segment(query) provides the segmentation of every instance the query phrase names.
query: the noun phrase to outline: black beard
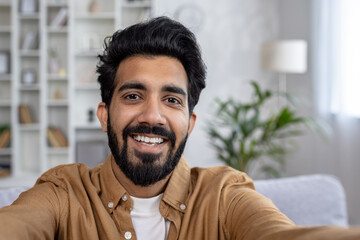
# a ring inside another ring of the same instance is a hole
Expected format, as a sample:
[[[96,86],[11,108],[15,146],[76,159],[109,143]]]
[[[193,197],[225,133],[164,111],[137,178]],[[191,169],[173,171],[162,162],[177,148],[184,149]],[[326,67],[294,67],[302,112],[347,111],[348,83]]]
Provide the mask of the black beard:
[[[185,147],[188,135],[184,137],[176,150],[174,149],[176,140],[174,133],[167,130],[161,127],[151,127],[143,125],[132,127],[127,126],[123,131],[123,139],[124,143],[121,149],[119,147],[117,135],[112,129],[110,122],[110,116],[108,116],[107,132],[108,138],[108,144],[116,162],[122,171],[135,185],[139,185],[145,187],[153,184],[165,178],[173,171],[180,159]],[[165,137],[169,140],[171,144],[166,162],[162,165],[155,163],[161,156],[162,154],[143,153],[135,150],[135,156],[141,160],[141,164],[135,164],[130,161],[129,162],[127,138],[130,132],[131,134],[138,133],[142,133],[153,134]]]

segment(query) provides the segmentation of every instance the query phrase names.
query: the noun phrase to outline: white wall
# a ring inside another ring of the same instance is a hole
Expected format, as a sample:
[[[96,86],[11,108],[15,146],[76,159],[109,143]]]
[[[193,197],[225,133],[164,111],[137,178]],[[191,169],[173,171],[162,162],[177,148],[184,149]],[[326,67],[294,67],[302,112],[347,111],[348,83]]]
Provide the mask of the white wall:
[[[202,166],[207,167],[222,164],[216,157],[209,144],[210,140],[205,134],[206,121],[211,121],[210,113],[213,109],[214,101],[216,97],[226,98],[232,96],[245,100],[249,98],[251,89],[248,83],[251,80],[258,80],[265,85],[273,83],[269,79],[270,75],[260,71],[260,47],[262,42],[276,39],[278,35],[278,0],[224,0],[220,1],[210,0],[175,1],[157,0],[156,15],[179,16],[182,21],[194,30],[202,49],[204,59],[208,68],[207,85],[200,98],[199,105],[195,108],[198,118],[196,126],[192,134],[189,138],[185,152],[185,155],[191,166]],[[203,23],[200,28],[193,25],[201,17]],[[184,9],[179,15],[179,9]]]
[[[317,173],[323,173],[332,174],[338,177],[344,185],[347,198],[350,225],[360,225],[360,190],[358,186],[360,179],[359,171],[360,169],[360,164],[359,160],[360,150],[357,146],[360,139],[360,123],[358,118],[341,125],[341,129],[334,118],[326,120],[333,129],[333,135],[325,141],[315,134],[309,134],[299,139],[299,151],[288,158],[287,163],[287,175],[291,176],[295,175]],[[309,44],[309,68],[306,74],[288,75],[288,90],[292,94],[307,100],[301,107],[302,114],[310,116],[317,116],[316,112],[315,93],[314,87],[316,79],[313,76],[312,62],[310,57],[314,51],[312,41],[311,27],[312,13],[312,0],[280,0],[279,9],[279,35],[281,39],[298,38],[307,40]]]
[[[234,96],[240,99],[247,100],[250,94],[249,80],[253,79],[258,81],[265,87],[276,88],[276,76],[262,71],[259,64],[260,47],[261,43],[269,40],[298,38],[308,40],[310,56],[312,52],[311,35],[311,0],[225,0],[221,1],[207,0],[186,0],[176,1],[156,0],[156,15],[165,15],[173,17],[178,15],[196,34],[202,49],[204,58],[208,68],[207,85],[195,110],[198,115],[198,120],[195,129],[188,142],[185,155],[191,166],[202,166],[206,167],[223,164],[215,156],[209,145],[209,140],[205,134],[206,121],[211,119],[210,115],[215,97],[225,98],[229,96]],[[360,180],[360,161],[356,161],[360,153],[360,149],[355,149],[348,147],[350,142],[359,141],[356,136],[360,136],[360,125],[358,121],[352,123],[346,131],[354,133],[354,137],[343,140],[344,131],[335,129],[334,136],[325,142],[315,134],[309,134],[299,139],[299,150],[293,154],[288,156],[286,171],[287,176],[316,173],[328,173],[338,176],[344,185],[347,195],[349,217],[351,225],[360,225],[360,190],[356,185]],[[314,93],[311,61],[309,57],[308,73],[302,74],[291,74],[287,75],[288,83],[288,91],[293,95],[303,100],[300,110],[301,115],[314,116],[315,112]],[[202,26],[198,27],[195,23],[202,22]]]

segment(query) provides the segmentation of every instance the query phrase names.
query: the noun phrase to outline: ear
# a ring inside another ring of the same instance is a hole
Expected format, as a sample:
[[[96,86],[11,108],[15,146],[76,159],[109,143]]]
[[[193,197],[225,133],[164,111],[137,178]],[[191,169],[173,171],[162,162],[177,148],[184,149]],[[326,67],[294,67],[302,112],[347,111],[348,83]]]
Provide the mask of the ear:
[[[197,117],[195,113],[192,113],[189,120],[188,135],[190,136],[191,133],[195,125]]]
[[[101,124],[103,132],[107,132],[107,128],[108,114],[108,109],[105,103],[104,102],[100,102],[97,109],[97,116]]]

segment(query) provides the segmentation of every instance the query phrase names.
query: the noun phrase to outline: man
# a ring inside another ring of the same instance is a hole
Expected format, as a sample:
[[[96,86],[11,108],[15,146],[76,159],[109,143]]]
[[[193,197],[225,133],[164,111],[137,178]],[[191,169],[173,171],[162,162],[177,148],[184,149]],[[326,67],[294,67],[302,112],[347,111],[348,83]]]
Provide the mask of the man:
[[[205,86],[205,68],[194,35],[181,24],[164,17],[159,17],[115,33],[108,41],[98,66],[99,80],[101,87],[102,102],[99,104],[97,114],[103,129],[108,135],[109,146],[112,153],[104,163],[92,169],[80,164],[59,166],[50,170],[41,176],[33,188],[25,192],[9,207],[3,208],[0,212],[0,239],[331,239],[359,239],[360,231],[329,227],[305,228],[296,226],[274,206],[271,201],[257,193],[250,178],[245,174],[227,167],[218,167],[206,169],[198,168],[190,169],[182,155],[187,138],[193,130],[197,118],[193,111],[201,91]]]

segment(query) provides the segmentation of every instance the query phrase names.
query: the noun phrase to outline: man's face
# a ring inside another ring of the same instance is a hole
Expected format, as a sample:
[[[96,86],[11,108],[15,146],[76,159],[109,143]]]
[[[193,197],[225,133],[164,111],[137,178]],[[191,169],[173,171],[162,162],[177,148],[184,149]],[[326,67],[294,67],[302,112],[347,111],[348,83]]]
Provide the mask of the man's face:
[[[175,167],[184,149],[187,137],[191,132],[194,126],[196,118],[195,114],[189,115],[187,88],[188,80],[185,70],[180,62],[173,58],[162,56],[153,57],[133,56],[122,61],[119,66],[115,77],[115,88],[110,106],[106,107],[103,102],[99,106],[98,115],[104,131],[108,133],[110,148],[118,165],[125,175],[137,185],[148,186],[168,176]]]

